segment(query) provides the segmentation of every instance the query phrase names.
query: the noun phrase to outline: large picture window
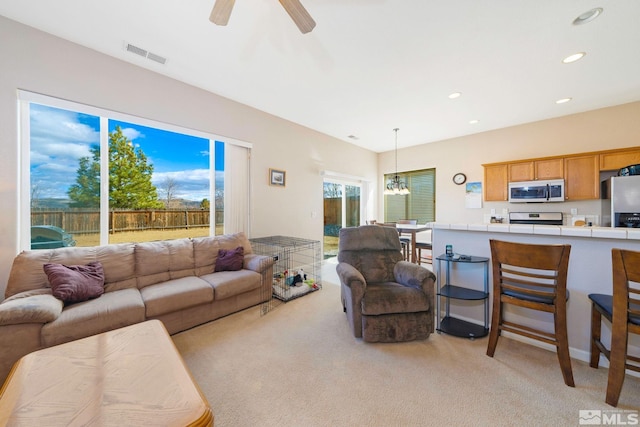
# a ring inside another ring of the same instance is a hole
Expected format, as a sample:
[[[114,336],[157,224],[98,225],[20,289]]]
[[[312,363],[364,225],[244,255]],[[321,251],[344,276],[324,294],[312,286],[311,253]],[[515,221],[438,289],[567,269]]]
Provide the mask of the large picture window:
[[[396,222],[402,219],[415,219],[421,224],[435,221],[435,168],[415,171],[406,172],[397,175],[408,185],[410,193],[406,195],[384,195],[385,218],[385,222]],[[395,173],[385,175],[385,183],[393,178],[396,174]]]
[[[21,179],[21,222],[29,225],[20,229],[22,249],[40,249],[67,246],[91,246],[110,243],[149,241],[171,238],[204,236],[239,231],[247,231],[248,223],[234,222],[228,218],[245,218],[246,214],[225,215],[225,205],[236,209],[248,209],[248,202],[239,203],[224,190],[234,181],[234,189],[242,190],[234,197],[248,199],[248,188],[237,188],[239,183],[248,187],[248,157],[237,156],[237,151],[248,151],[249,144],[228,144],[215,136],[150,121],[25,92],[21,92],[21,140],[23,173]],[[234,158],[234,179],[225,171],[226,148],[233,148]]]

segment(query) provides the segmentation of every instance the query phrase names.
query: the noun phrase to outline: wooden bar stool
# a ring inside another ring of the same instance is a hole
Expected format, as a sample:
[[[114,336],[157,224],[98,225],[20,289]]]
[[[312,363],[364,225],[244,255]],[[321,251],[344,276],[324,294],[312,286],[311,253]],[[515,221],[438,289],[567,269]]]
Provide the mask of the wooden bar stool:
[[[487,355],[493,357],[501,331],[506,331],[544,342],[555,346],[565,384],[570,387],[574,387],[568,341],[566,315],[566,307],[568,296],[566,285],[569,257],[571,246],[567,244],[547,245],[514,243],[491,239],[490,243],[492,260],[493,282],[493,308]],[[554,320],[554,332],[550,333],[524,325],[505,320],[503,316],[503,307],[506,303],[529,309],[552,313]]]
[[[421,264],[423,260],[428,264],[432,264],[432,244],[429,242],[424,242],[416,241],[416,248],[418,252],[418,259],[417,257],[418,264]],[[423,257],[422,250],[429,251]]]
[[[618,249],[612,249],[613,295],[597,294],[588,295],[592,302],[591,329],[591,343],[590,366],[598,369],[601,352],[610,362],[605,402],[610,405],[616,407],[620,396],[627,369],[640,373],[640,357],[632,356],[627,354],[628,333],[640,334],[640,252]],[[612,332],[610,350],[601,341],[601,322],[603,315],[611,324]]]

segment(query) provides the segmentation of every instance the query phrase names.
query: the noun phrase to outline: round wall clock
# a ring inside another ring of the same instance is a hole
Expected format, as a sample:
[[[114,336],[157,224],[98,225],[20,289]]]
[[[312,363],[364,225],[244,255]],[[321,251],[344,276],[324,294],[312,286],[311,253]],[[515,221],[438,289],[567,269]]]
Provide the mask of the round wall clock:
[[[458,185],[461,185],[465,183],[467,178],[465,174],[463,173],[456,173],[453,177],[453,182]]]

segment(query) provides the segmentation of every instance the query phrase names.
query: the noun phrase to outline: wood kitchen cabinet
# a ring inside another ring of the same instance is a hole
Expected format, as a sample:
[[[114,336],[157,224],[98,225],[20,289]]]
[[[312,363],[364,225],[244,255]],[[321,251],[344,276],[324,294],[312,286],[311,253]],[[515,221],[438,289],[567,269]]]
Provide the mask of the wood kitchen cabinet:
[[[535,171],[535,180],[550,179],[561,179],[565,176],[564,171],[564,167],[565,163],[563,158],[556,158],[552,159],[540,160],[535,161],[534,165]]]
[[[565,200],[579,200],[598,199],[600,191],[599,164],[599,155],[589,155],[573,156],[564,158]]]
[[[560,179],[564,178],[564,158],[553,158],[551,159],[533,160],[529,161],[509,163],[508,166],[508,182],[514,182],[539,180],[554,179]]]
[[[508,163],[508,182],[530,181],[534,179],[534,161],[528,161],[524,162]]]
[[[494,165],[486,165],[484,168],[484,201],[508,201],[508,164],[496,164]]]
[[[636,148],[637,149],[621,150],[623,151],[618,150],[609,152],[604,152],[600,154],[600,162],[599,167],[601,171],[610,171],[617,170],[624,167],[636,164],[640,164],[640,149]]]
[[[565,179],[565,200],[585,200],[598,199],[600,195],[600,171],[614,171],[630,165],[640,164],[640,146],[631,148],[618,149],[544,158],[530,159],[488,164],[484,164],[484,191],[485,201],[508,201],[508,182],[514,182],[553,179]]]

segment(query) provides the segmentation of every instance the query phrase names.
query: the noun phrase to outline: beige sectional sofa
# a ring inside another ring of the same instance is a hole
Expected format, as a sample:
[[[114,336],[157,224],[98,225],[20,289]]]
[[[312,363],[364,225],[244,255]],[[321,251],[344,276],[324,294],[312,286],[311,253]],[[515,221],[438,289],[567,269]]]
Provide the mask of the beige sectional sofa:
[[[72,247],[56,249],[24,251],[14,259],[5,294],[5,299],[0,305],[0,384],[4,381],[14,363],[22,356],[33,351],[151,319],[159,319],[172,334],[269,300],[272,292],[273,258],[254,254],[249,241],[243,232],[222,236],[88,247]],[[96,298],[72,304],[66,303],[53,296],[48,276],[42,268],[46,264],[83,265],[100,262],[104,271],[104,293]],[[242,246],[244,251],[242,270],[214,272],[220,249],[232,250]]]

